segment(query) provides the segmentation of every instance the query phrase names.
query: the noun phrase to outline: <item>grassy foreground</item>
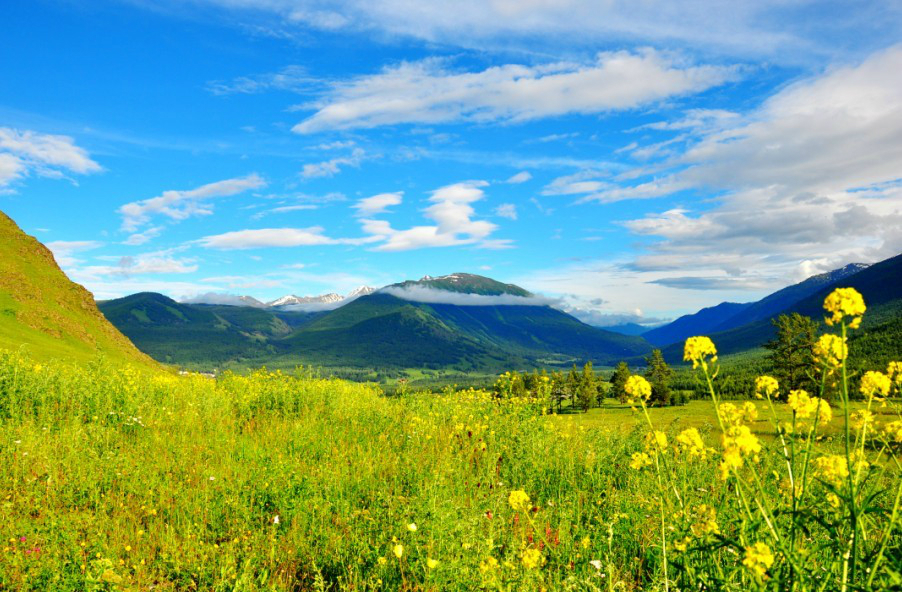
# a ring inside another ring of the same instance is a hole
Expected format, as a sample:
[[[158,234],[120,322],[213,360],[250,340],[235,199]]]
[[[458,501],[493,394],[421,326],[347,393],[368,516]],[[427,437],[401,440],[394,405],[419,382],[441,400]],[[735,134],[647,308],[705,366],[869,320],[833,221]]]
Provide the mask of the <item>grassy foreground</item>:
[[[530,400],[497,401],[480,392],[386,398],[370,387],[346,382],[267,372],[213,379],[140,373],[96,363],[87,366],[39,365],[18,354],[0,354],[0,522],[4,541],[0,561],[0,589],[13,590],[521,590],[664,589],[659,498],[654,472],[629,469],[630,458],[644,448],[638,434],[568,425],[542,416]],[[670,517],[665,537],[671,545],[692,536],[706,561],[715,564],[726,588],[767,587],[768,581],[743,565],[743,555],[730,540],[732,524],[742,524],[750,537],[762,529],[737,516],[712,463],[692,463],[681,467],[687,511]],[[820,551],[826,532],[809,531],[804,540],[810,567],[828,574],[837,558]],[[898,575],[898,524],[875,582],[874,590],[891,584]],[[689,563],[690,549],[682,557],[670,549],[670,580],[674,580],[674,561]],[[874,506],[892,507],[892,490],[874,499]],[[898,481],[898,472],[873,476],[890,487]],[[716,513],[700,522],[697,509],[701,503]],[[766,476],[769,470],[764,458],[755,470]],[[837,580],[824,580],[824,589],[839,589]],[[713,515],[724,535],[712,534]],[[886,525],[875,510],[873,521]]]

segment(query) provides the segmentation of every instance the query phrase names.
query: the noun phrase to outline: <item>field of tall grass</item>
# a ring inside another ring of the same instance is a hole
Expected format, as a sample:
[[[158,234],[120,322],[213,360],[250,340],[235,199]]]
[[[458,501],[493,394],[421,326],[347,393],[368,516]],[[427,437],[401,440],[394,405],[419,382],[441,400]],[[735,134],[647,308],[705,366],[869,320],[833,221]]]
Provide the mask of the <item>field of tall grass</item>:
[[[541,396],[501,399],[479,390],[386,397],[375,387],[321,378],[301,370],[291,374],[261,370],[245,376],[177,376],[109,365],[100,360],[87,365],[39,364],[14,351],[0,354],[0,590],[842,590],[884,590],[902,587],[902,522],[900,518],[902,417],[897,403],[902,367],[858,377],[846,376],[844,342],[822,340],[823,392],[784,392],[768,378],[759,379],[759,400],[718,402],[716,351],[706,338],[692,338],[685,352],[710,390],[711,424],[668,429],[644,403],[649,386],[639,377],[632,378],[635,428],[625,432],[551,420]],[[852,307],[837,319],[840,341],[861,313]],[[755,435],[772,412],[774,421],[769,438]],[[824,434],[821,426],[838,418],[840,427]],[[853,416],[849,399],[861,398]]]

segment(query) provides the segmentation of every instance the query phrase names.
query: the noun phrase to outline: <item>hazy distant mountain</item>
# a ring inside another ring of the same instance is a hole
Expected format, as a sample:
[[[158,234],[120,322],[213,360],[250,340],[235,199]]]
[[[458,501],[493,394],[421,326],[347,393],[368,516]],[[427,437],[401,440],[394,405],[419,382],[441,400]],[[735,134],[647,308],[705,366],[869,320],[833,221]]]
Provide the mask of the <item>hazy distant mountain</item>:
[[[716,306],[703,309],[696,313],[681,317],[669,324],[643,333],[642,336],[652,344],[661,346],[684,341],[687,337],[725,331],[764,319],[769,319],[790,308],[798,302],[867,268],[866,264],[850,264],[839,269],[813,276],[801,282],[779,290],[756,302],[748,303],[722,303]]]
[[[683,341],[688,337],[710,333],[726,321],[751,305],[751,303],[735,303],[725,302],[718,305],[702,309],[696,313],[683,316],[666,325],[640,333],[644,338],[654,345],[660,346]]]
[[[869,266],[860,265],[848,266],[827,274],[822,274],[778,292],[771,296],[791,294],[805,283],[820,285],[818,289],[783,309],[773,312],[770,316],[727,329],[707,334],[714,340],[719,352],[723,354],[736,353],[757,348],[773,338],[774,330],[771,320],[780,314],[797,312],[820,321],[824,318],[823,299],[836,287],[853,287],[863,295],[868,308],[861,331],[854,332],[856,338],[867,339],[867,333],[882,326],[889,326],[894,329],[883,335],[898,333],[898,325],[902,323],[902,254]],[[675,343],[664,349],[665,357],[674,361],[680,360],[682,355],[682,343]],[[894,351],[899,352],[898,341]]]
[[[637,323],[621,323],[621,324],[606,326],[593,325],[608,331],[633,336],[643,336],[652,329],[649,326],[641,325]]]
[[[292,306],[308,304],[328,304],[342,301],[344,298],[340,295],[336,293],[328,293],[323,295],[313,296],[305,296],[301,297],[293,295],[287,295],[267,303],[267,306],[271,307]]]

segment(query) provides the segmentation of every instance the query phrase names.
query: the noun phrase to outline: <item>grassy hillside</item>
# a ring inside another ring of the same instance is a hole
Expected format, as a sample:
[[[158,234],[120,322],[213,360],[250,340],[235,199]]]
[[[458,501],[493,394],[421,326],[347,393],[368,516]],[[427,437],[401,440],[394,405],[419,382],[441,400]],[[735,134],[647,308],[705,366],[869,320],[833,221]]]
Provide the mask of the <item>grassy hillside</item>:
[[[37,359],[44,360],[55,358],[87,360],[101,354],[117,362],[133,362],[149,366],[154,363],[143,354],[99,312],[91,294],[81,286],[70,281],[57,265],[51,252],[34,238],[26,234],[8,217],[0,211],[0,348],[16,349],[23,348]]]

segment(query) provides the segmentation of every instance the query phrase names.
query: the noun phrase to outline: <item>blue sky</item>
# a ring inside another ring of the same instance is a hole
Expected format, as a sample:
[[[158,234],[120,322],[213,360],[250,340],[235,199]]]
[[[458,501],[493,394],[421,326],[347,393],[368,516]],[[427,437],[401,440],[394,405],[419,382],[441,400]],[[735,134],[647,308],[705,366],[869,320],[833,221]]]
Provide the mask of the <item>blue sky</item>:
[[[288,293],[314,294],[460,271],[484,274],[562,300],[583,318],[603,325],[625,321],[654,322],[725,300],[748,301],[802,278],[855,261],[873,262],[902,252],[902,8],[895,2],[718,2],[461,1],[450,13],[437,3],[275,0],[231,0],[90,2],[10,1],[0,5],[0,209],[52,248],[65,272],[103,299],[151,289],[180,299],[204,293],[248,294],[267,301]]]

